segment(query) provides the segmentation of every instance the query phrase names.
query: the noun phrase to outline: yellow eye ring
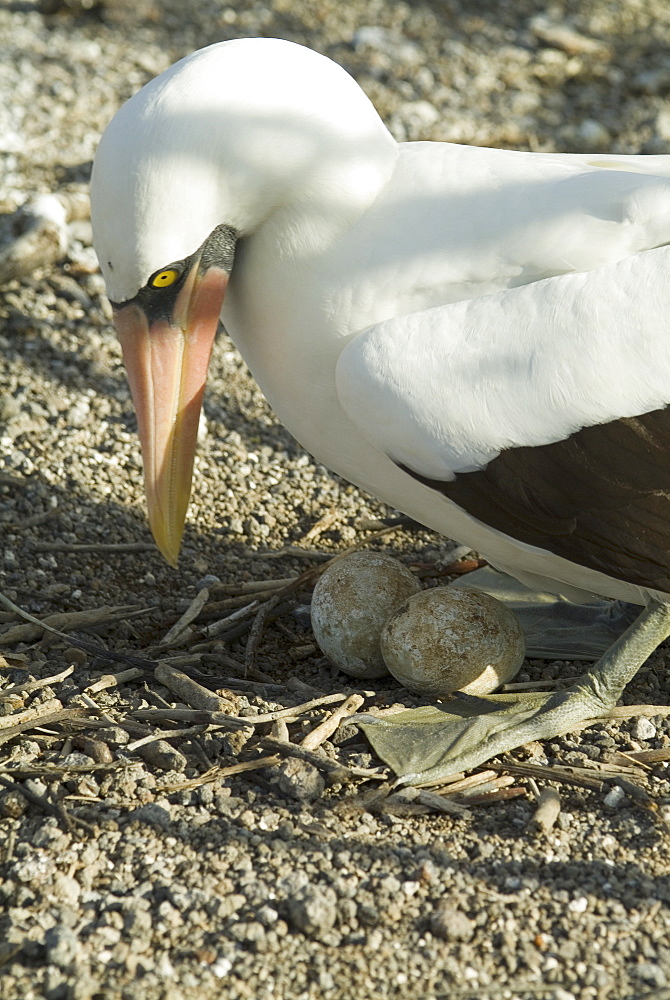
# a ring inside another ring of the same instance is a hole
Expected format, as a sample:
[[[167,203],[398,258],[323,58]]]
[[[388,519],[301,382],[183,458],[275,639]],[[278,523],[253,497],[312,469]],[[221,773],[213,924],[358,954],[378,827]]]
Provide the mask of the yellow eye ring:
[[[166,268],[157,272],[150,278],[149,283],[151,287],[160,289],[168,287],[175,283],[180,276],[180,271],[175,268]]]

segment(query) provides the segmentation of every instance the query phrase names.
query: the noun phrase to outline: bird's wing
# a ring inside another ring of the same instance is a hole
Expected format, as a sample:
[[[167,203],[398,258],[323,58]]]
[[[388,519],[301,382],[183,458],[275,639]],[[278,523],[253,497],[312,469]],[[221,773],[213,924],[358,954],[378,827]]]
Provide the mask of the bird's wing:
[[[561,275],[516,288],[391,319],[362,331],[342,350],[337,367],[337,390],[344,409],[371,444],[421,481],[439,489],[477,519],[517,539],[541,546],[576,562],[644,586],[670,591],[670,410],[664,409],[670,401],[670,247],[647,251],[590,272]]]
[[[365,288],[351,329],[359,329],[376,319],[385,304],[393,309],[380,318],[487,294],[561,274],[594,270],[640,252],[670,243],[670,156],[603,158],[569,154],[545,154],[452,145],[448,143],[401,143],[395,173],[344,246],[344,263],[338,262],[337,275],[345,287]]]

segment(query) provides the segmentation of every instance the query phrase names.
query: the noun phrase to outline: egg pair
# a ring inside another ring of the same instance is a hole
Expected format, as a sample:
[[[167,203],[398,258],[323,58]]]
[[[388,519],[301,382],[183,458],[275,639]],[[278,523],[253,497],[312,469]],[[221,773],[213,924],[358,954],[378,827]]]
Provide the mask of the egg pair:
[[[422,695],[441,697],[459,691],[475,695],[488,694],[517,674],[525,656],[525,636],[516,618],[499,600],[474,589],[442,587],[422,591],[416,578],[401,564],[387,555],[369,552],[353,552],[333,562],[323,574],[315,587],[311,607],[312,628],[319,646],[333,664],[352,677],[377,678],[389,672],[408,689]]]

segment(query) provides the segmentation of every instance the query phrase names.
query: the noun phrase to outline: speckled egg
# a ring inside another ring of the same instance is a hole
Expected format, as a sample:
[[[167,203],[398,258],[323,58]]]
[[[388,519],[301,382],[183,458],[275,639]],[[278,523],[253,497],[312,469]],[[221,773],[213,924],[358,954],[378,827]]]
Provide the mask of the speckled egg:
[[[420,585],[410,571],[391,557],[377,553],[361,551],[352,553],[336,561],[323,573],[314,590],[311,607],[311,620],[315,637],[321,649],[331,662],[345,673],[357,678],[374,678],[382,676],[388,672],[380,651],[380,635],[386,622],[398,606],[420,591]]]
[[[473,695],[486,695],[515,676],[522,664],[525,653],[525,639],[520,624],[512,612],[499,601],[487,594],[473,589],[442,587],[421,592],[411,597],[397,609],[387,622],[381,635],[381,651],[390,673],[411,691],[435,697],[446,696],[458,690]]]

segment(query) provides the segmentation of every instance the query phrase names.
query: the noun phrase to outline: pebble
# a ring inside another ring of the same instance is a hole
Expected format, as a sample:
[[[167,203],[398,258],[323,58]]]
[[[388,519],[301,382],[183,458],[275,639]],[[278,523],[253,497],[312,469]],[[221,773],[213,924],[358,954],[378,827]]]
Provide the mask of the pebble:
[[[79,944],[77,936],[70,928],[62,927],[54,927],[46,932],[44,940],[45,948],[48,961],[62,969],[68,969],[74,965],[79,949]]]
[[[626,797],[624,790],[620,786],[616,785],[606,793],[603,799],[604,804],[611,809],[617,809],[624,801]]]
[[[18,818],[26,812],[28,806],[27,799],[19,792],[11,789],[4,792],[0,797],[0,815],[6,818]]]
[[[655,726],[648,718],[640,717],[636,719],[631,728],[631,735],[636,740],[648,741],[654,739],[657,731]]]
[[[438,904],[430,919],[430,927],[433,934],[442,940],[449,941],[469,941],[474,933],[475,925],[463,912],[445,902]]]
[[[577,134],[580,141],[583,145],[595,150],[601,150],[607,148],[611,143],[611,136],[608,130],[602,123],[592,119],[585,119],[579,126]]]
[[[299,801],[312,801],[319,798],[323,794],[325,783],[317,768],[307,761],[292,757],[278,765],[274,770],[274,776],[279,790],[289,798]]]
[[[289,921],[294,928],[309,936],[321,937],[334,927],[337,915],[336,906],[336,895],[332,888],[326,886],[307,884],[295,892],[287,901]]]
[[[186,769],[187,760],[185,756],[178,750],[165,740],[157,740],[137,749],[139,753],[152,767],[157,768],[162,771],[171,771],[182,772]]]
[[[171,822],[171,808],[169,803],[165,801],[161,803],[155,802],[147,803],[131,811],[128,818],[152,826],[163,829],[169,829]]]

